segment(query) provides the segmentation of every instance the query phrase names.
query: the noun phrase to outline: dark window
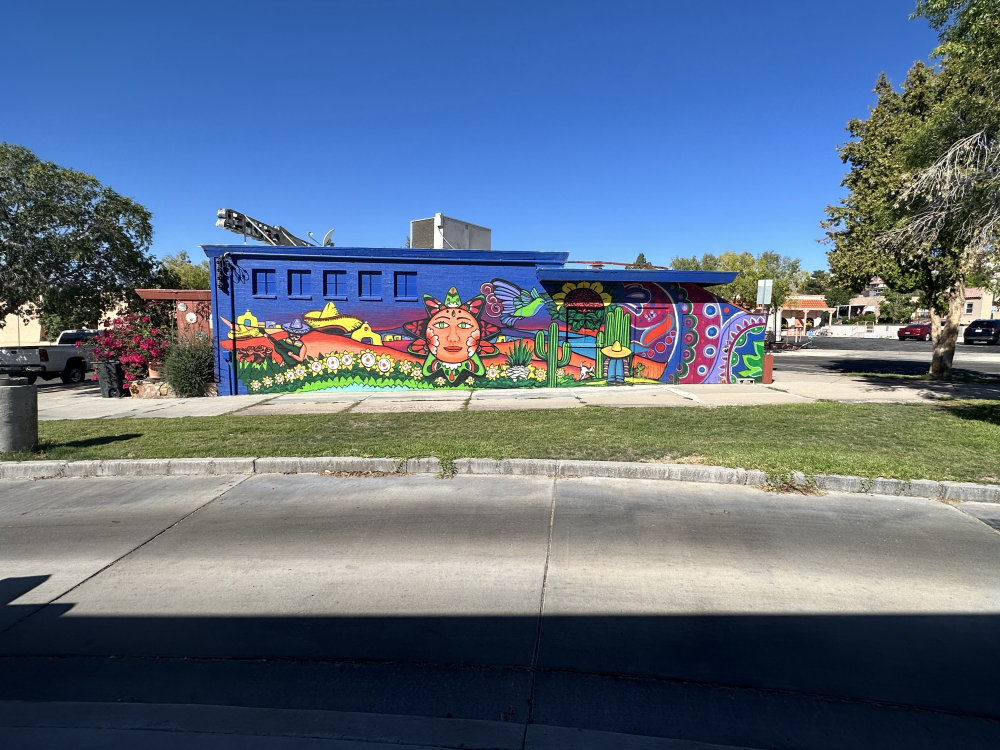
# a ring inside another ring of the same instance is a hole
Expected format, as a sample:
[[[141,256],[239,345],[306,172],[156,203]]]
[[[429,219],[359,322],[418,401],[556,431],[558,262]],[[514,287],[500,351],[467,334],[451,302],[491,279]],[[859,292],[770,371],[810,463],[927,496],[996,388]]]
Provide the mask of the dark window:
[[[291,297],[307,297],[311,296],[311,275],[309,271],[299,270],[290,270],[288,273],[288,295]]]
[[[380,300],[382,292],[381,287],[381,272],[361,271],[358,275],[358,289],[359,297],[363,299],[376,300]]]
[[[417,300],[416,282],[417,276],[416,272],[396,272],[394,276],[395,295],[396,299]]]
[[[252,292],[254,296],[276,296],[277,291],[276,284],[276,271],[273,269],[254,269],[252,276]]]
[[[323,279],[325,297],[339,299],[347,299],[347,272],[340,270],[329,270],[324,272]]]

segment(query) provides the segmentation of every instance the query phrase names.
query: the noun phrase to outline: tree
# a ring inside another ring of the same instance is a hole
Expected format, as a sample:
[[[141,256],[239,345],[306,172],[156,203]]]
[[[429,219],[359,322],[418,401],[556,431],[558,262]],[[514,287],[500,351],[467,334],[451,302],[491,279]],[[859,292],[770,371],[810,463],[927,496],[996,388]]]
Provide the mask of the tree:
[[[765,251],[757,257],[748,252],[726,251],[720,255],[706,254],[700,259],[693,257],[688,258],[674,257],[670,267],[676,270],[716,270],[739,271],[737,278],[731,283],[714,287],[712,291],[722,297],[748,305],[756,300],[758,281],[762,279],[772,279],[772,304],[779,309],[787,296],[805,281],[805,272],[800,271],[800,260]]]
[[[847,304],[853,295],[852,291],[847,285],[843,284],[830,272],[823,270],[813,271],[798,289],[801,294],[823,295],[829,307],[836,307]]]
[[[653,264],[649,263],[645,257],[644,253],[640,252],[633,263],[626,266],[626,269],[650,269],[654,268]]]
[[[964,299],[966,278],[996,266],[998,228],[1000,224],[1000,142],[1000,106],[995,93],[1000,82],[1000,0],[918,0],[913,16],[926,18],[940,33],[941,44],[933,53],[941,61],[935,70],[918,63],[910,71],[901,93],[894,92],[882,75],[876,90],[878,101],[866,121],[852,120],[848,129],[857,140],[841,148],[842,158],[852,166],[843,183],[851,193],[839,207],[828,207],[825,225],[834,247],[829,256],[832,270],[860,274],[878,265],[879,274],[898,291],[914,290],[931,313],[934,350],[928,374],[942,379],[950,374]]]
[[[168,255],[161,260],[157,280],[162,288],[206,290],[211,288],[209,267],[207,259],[198,264],[192,262],[185,251],[181,251],[175,255]]]
[[[152,232],[149,212],[141,205],[100,184],[94,177],[38,159],[30,150],[17,145],[0,143],[0,325],[7,314],[19,314],[25,319],[41,314],[92,326],[97,324],[102,313],[135,295],[133,289],[147,285],[153,278],[154,262],[148,253]]]
[[[881,323],[908,323],[912,318],[914,313],[918,308],[918,303],[913,301],[913,295],[909,293],[901,293],[887,287],[884,296],[880,299],[878,319]]]

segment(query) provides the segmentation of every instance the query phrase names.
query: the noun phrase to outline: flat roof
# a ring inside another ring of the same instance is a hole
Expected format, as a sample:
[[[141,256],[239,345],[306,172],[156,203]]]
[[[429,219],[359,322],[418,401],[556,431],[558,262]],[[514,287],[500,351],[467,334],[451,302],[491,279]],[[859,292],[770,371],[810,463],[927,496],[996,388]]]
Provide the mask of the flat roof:
[[[214,258],[227,253],[245,257],[296,258],[323,260],[362,260],[425,261],[432,260],[486,264],[501,263],[546,266],[562,266],[569,257],[569,252],[551,251],[514,251],[396,248],[245,245],[201,245],[208,258]]]

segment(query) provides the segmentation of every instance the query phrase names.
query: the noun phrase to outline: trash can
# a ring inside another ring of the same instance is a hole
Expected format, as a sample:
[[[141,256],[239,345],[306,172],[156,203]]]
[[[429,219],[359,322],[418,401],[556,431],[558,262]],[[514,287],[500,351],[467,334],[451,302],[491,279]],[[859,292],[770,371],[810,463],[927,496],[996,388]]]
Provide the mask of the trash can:
[[[107,398],[118,398],[122,397],[128,393],[124,381],[124,372],[119,361],[103,361],[95,363],[102,397]]]
[[[34,449],[37,444],[37,389],[24,378],[12,378],[0,375],[0,453],[10,453]]]

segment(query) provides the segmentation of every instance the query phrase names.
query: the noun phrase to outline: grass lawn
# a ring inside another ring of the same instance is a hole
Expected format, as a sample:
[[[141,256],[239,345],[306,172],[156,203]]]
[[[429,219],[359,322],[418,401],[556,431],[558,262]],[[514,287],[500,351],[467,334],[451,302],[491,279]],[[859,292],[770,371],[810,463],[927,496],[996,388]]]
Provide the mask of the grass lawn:
[[[559,458],[696,463],[757,469],[776,474],[796,471],[881,477],[1000,482],[1000,404],[993,401],[956,401],[933,404],[844,404],[833,402],[780,406],[637,408],[592,407],[560,410],[209,417],[203,418],[42,421],[39,425],[39,451],[4,458],[69,460],[127,458],[308,456],[421,457]]]

